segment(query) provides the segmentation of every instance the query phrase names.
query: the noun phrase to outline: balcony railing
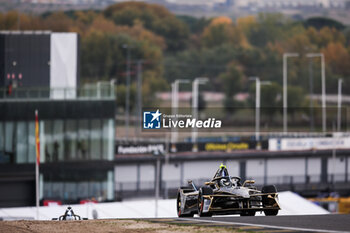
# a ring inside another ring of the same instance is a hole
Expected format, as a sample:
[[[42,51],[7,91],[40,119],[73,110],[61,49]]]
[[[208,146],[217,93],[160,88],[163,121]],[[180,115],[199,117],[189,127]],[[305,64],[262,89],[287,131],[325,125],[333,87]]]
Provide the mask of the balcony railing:
[[[114,83],[107,83],[99,83],[96,85],[86,85],[80,88],[46,88],[38,87],[34,88],[30,87],[0,88],[0,101],[14,100],[29,99],[41,99],[64,100],[70,100],[83,99],[87,100],[100,99],[115,99],[115,92]]]

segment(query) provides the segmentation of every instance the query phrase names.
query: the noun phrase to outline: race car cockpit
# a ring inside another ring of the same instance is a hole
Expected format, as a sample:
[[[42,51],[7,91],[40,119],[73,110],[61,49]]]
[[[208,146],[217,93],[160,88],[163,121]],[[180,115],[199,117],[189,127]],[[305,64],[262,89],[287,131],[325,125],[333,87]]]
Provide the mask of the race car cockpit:
[[[214,179],[221,177],[228,177],[229,175],[228,171],[226,167],[226,165],[221,164],[219,168],[215,174],[213,178]]]
[[[229,188],[234,187],[241,186],[239,177],[233,177],[229,176],[228,169],[227,171],[226,165],[221,164],[219,168],[215,174],[212,180],[213,181],[217,181],[217,185],[220,187],[227,187]]]
[[[64,214],[60,216],[57,218],[52,218],[52,220],[66,221],[69,220],[89,220],[86,218],[82,218],[78,215],[75,214],[73,210],[70,206],[68,206]]]

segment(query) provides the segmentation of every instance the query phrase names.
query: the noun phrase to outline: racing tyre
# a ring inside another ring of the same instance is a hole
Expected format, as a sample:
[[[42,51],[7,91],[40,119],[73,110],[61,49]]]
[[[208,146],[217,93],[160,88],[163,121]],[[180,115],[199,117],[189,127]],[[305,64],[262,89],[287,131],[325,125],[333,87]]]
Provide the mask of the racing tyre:
[[[262,189],[262,193],[277,193],[277,187],[276,189],[275,185],[267,185],[269,186],[264,186]]]
[[[276,216],[278,214],[279,210],[277,209],[274,209],[270,210],[264,210],[265,217],[266,216]]]
[[[177,211],[178,217],[193,217],[194,214],[193,213],[187,214],[183,214],[181,208],[182,203],[181,202],[181,196],[180,191],[177,196]]]
[[[241,213],[240,216],[255,216],[256,212],[254,211],[245,211]]]
[[[203,213],[204,201],[203,195],[211,195],[213,194],[213,190],[209,187],[203,187],[201,188],[200,188],[198,196],[198,213],[199,217],[211,217],[212,215],[213,214],[209,212],[207,213]]]
[[[264,186],[262,189],[262,193],[277,193],[277,190],[275,186],[274,185],[270,185],[268,186]],[[264,210],[265,217],[266,216],[276,216],[278,214],[279,210],[277,209],[272,209],[268,210]],[[262,200],[264,208],[266,206],[268,206],[272,203],[269,203],[269,199],[268,198],[263,196]]]

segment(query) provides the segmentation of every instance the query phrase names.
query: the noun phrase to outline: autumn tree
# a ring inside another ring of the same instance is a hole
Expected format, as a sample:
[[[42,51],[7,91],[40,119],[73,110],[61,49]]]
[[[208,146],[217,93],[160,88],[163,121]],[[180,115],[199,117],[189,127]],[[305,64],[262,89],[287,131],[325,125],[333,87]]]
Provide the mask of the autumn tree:
[[[153,32],[165,38],[166,39],[167,49],[170,51],[175,51],[183,49],[186,47],[186,41],[189,36],[189,30],[187,26],[183,22],[178,19],[164,7],[159,5],[153,4],[149,4],[141,2],[126,2],[113,5],[109,7],[104,11],[104,15],[109,19],[111,19],[118,25],[125,25],[130,26],[134,25],[135,21],[142,22],[143,26]]]
[[[2,14],[0,12],[0,28],[4,30],[14,30],[18,29],[19,21],[19,13],[15,11],[9,11],[9,12]]]
[[[349,70],[350,64],[350,53],[349,49],[345,48],[344,45],[338,42],[332,42],[327,45],[327,47],[322,50],[326,59],[326,62],[330,67],[333,73],[338,74],[344,77],[349,77],[350,75],[350,68]]]
[[[71,31],[71,28],[74,22],[74,21],[63,12],[54,12],[45,18],[44,23],[44,28],[55,32],[67,32]]]
[[[346,39],[343,33],[334,28],[324,27],[319,30],[319,31],[312,27],[309,27],[307,31],[307,36],[308,36],[311,43],[319,48],[323,48],[327,46],[329,43],[333,42],[338,43],[345,44]]]
[[[226,17],[219,17],[212,20],[210,24],[204,29],[202,36],[202,42],[205,47],[213,47],[227,43],[235,47],[241,47],[245,48],[250,47],[244,33],[239,27],[235,26],[230,18]]]

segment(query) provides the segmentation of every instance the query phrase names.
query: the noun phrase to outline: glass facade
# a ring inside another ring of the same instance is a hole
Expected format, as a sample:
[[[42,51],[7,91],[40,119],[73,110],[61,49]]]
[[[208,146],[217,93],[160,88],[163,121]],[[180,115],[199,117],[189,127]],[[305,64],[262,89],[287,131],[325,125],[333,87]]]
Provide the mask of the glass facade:
[[[40,121],[40,136],[41,158],[41,163],[50,162],[59,162],[85,160],[113,160],[114,132],[114,123],[113,119],[66,119],[64,120],[46,120]],[[36,155],[35,148],[35,121],[6,121],[0,123],[0,163],[34,163]]]
[[[75,169],[66,169],[61,162],[77,161],[108,160],[113,160],[114,156],[114,120],[110,118],[103,119],[83,119],[45,120],[39,121],[40,135],[41,164],[55,165],[53,170],[47,169],[41,172],[42,184],[40,199],[51,199],[60,200],[64,203],[73,203],[83,199],[95,198],[100,201],[113,200],[114,196],[113,177],[113,171],[107,170],[86,168],[80,165]],[[0,163],[17,164],[35,163],[36,154],[35,141],[35,121],[0,121]]]
[[[73,200],[78,200],[95,198],[95,199],[100,201],[111,200],[113,199],[113,186],[109,185],[113,183],[113,175],[108,174],[112,171],[105,172],[93,171],[83,171],[78,174],[71,171],[67,171],[62,174],[58,175],[53,172],[46,176],[44,179],[43,195],[44,199],[57,199],[61,200],[65,202],[69,202]]]
[[[101,201],[114,199],[114,180],[113,169],[115,129],[115,107],[114,84],[109,83],[78,89],[65,89],[59,90],[35,88],[18,88],[9,96],[0,97],[0,147],[0,165],[6,168],[2,177],[5,181],[4,184],[15,188],[23,193],[19,198],[19,203],[26,205],[34,205],[35,197],[35,171],[34,166],[36,159],[36,146],[34,113],[37,109],[39,113],[40,141],[40,200],[46,200],[50,199],[61,200],[64,204],[77,203],[80,199],[95,198]],[[12,200],[11,193],[5,193],[6,198]],[[12,183],[14,175],[20,182]]]

